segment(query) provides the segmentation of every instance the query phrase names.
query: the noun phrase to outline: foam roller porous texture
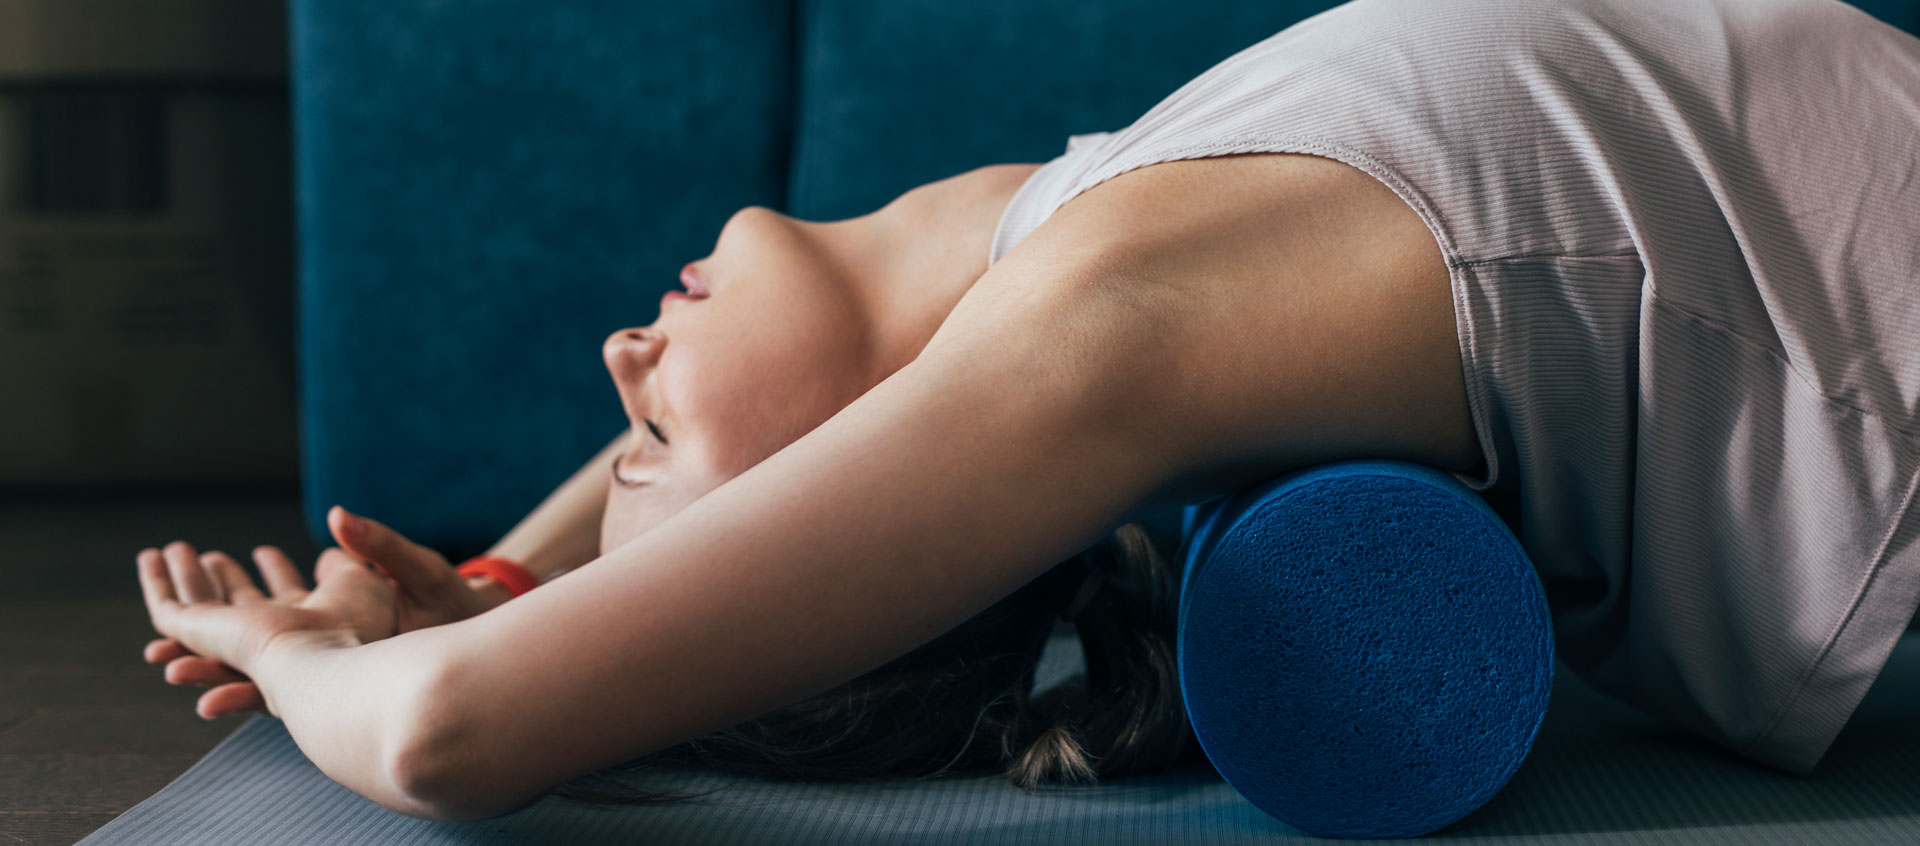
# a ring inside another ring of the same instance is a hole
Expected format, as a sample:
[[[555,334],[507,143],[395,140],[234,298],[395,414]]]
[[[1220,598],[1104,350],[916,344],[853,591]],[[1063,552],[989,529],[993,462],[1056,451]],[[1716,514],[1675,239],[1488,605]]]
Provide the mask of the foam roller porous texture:
[[[1211,507],[1197,528],[1187,550],[1178,644],[1182,689],[1197,737],[1221,775],[1253,804],[1290,826],[1323,837],[1411,837],[1435,831],[1481,806],[1506,784],[1531,747],[1545,713],[1552,680],[1552,631],[1541,583],[1510,531],[1478,496],[1449,476],[1415,464],[1371,461],[1325,465],[1293,474]]]

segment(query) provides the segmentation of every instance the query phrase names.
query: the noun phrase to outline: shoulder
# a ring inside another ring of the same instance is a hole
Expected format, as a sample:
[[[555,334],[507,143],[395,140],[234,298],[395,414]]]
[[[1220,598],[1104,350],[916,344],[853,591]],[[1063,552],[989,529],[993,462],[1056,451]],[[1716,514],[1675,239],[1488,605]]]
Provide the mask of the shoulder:
[[[1217,306],[1247,319],[1279,319],[1305,299],[1360,287],[1389,296],[1388,289],[1447,287],[1449,273],[1433,232],[1407,202],[1376,178],[1346,163],[1316,155],[1253,153],[1161,162],[1122,173],[1073,197],[1005,257],[1003,275],[1019,275],[1022,285],[1071,299],[1091,294],[1083,287],[1123,288],[1125,297],[1150,298],[1165,321],[1218,319]]]
[[[1048,235],[1083,240],[1093,234],[1107,263],[1126,266],[1132,276],[1145,276],[1168,284],[1194,280],[1194,262],[1227,262],[1226,275],[1208,277],[1222,284],[1270,279],[1250,264],[1251,260],[1284,258],[1296,274],[1308,263],[1323,273],[1354,273],[1357,264],[1387,253],[1401,254],[1425,249],[1434,238],[1404,200],[1379,180],[1350,165],[1324,156],[1283,153],[1252,153],[1166,161],[1125,172],[1079,194],[1061,207],[1036,235],[1051,229]]]
[[[1097,308],[1109,323],[1123,313],[1150,343],[1112,346],[1129,357],[1114,367],[1113,409],[1189,445],[1181,462],[1191,467],[1239,465],[1249,474],[1270,474],[1343,458],[1395,456],[1466,471],[1479,457],[1467,407],[1449,269],[1431,229],[1395,191],[1361,170],[1327,157],[1290,154],[1249,154],[1160,163],[1125,173],[1075,196],[1005,257],[979,285],[990,288],[1016,278],[1024,297],[1053,302],[1060,312]]]

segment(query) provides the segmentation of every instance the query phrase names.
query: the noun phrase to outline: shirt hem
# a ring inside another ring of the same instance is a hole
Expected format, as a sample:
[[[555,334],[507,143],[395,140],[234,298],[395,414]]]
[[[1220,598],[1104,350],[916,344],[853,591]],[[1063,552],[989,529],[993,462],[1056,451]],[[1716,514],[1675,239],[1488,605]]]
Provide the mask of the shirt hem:
[[[1848,610],[1799,683],[1764,730],[1741,749],[1742,754],[1795,775],[1807,776],[1824,756],[1886,664],[1920,605],[1920,517],[1912,508],[1920,480],[1920,468],[1910,474],[1898,516],[1882,540]],[[1834,655],[1850,657],[1854,666],[1829,666]]]

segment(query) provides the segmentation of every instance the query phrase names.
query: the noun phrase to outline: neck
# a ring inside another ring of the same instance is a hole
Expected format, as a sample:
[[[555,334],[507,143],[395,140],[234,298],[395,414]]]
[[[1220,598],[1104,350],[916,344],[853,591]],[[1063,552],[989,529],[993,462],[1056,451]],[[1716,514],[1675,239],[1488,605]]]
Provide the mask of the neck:
[[[894,202],[910,204],[889,219],[887,232],[874,243],[885,253],[874,257],[870,266],[882,270],[871,278],[878,352],[874,359],[890,374],[915,358],[964,296],[985,272],[993,233],[1012,196],[1039,164],[988,166],[918,188]]]

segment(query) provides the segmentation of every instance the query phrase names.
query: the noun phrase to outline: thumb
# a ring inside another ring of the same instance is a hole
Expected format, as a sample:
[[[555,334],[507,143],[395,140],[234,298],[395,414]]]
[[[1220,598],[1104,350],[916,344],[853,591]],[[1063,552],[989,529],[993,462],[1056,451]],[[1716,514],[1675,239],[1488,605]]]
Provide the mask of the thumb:
[[[337,504],[328,512],[328,526],[336,541],[346,552],[379,568],[395,581],[402,590],[416,597],[431,597],[447,591],[459,582],[457,574],[445,558],[436,551],[413,542],[397,531],[375,520],[353,514]]]

